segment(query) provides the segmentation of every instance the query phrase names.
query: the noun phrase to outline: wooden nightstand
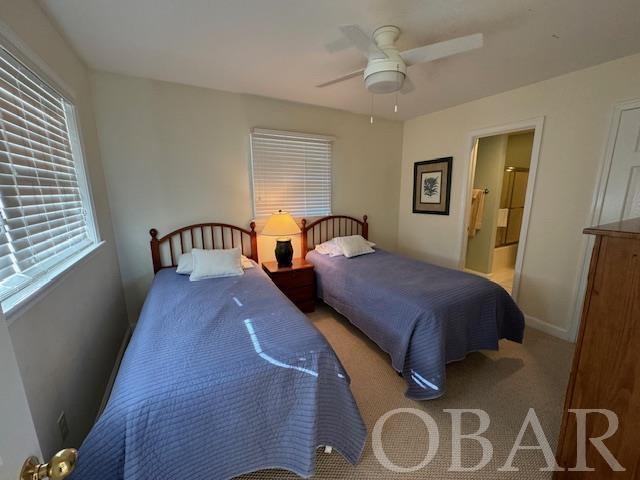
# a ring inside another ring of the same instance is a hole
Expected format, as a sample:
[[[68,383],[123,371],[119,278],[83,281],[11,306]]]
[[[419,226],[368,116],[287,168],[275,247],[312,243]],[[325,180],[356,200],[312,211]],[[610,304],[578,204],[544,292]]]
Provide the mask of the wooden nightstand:
[[[292,267],[278,268],[277,261],[262,262],[262,268],[283,293],[303,312],[313,312],[315,308],[315,277],[313,264],[312,264],[301,258],[294,258]]]

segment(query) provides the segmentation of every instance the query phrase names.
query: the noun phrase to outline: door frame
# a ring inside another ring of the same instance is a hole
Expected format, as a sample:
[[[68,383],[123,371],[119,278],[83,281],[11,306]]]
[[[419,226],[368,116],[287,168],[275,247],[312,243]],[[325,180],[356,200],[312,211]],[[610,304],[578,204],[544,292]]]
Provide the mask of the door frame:
[[[461,232],[462,238],[459,265],[461,269],[465,268],[468,240],[469,212],[471,208],[472,190],[476,167],[477,145],[480,138],[520,132],[534,129],[534,134],[525,202],[519,240],[514,274],[512,296],[516,302],[519,294],[523,263],[526,251],[526,245],[535,185],[540,154],[545,116],[540,116],[532,119],[471,131],[468,136],[468,149],[469,155],[468,166],[464,183],[463,202],[461,225]]]
[[[589,226],[596,225],[600,223],[606,190],[615,151],[615,145],[621,121],[621,116],[624,111],[640,108],[640,98],[616,103],[613,107],[611,115],[608,137],[599,170],[596,188],[593,194],[590,216],[588,220]],[[584,297],[586,291],[591,255],[594,243],[594,237],[589,234],[587,243],[583,249],[581,266],[571,322],[568,334],[568,339],[575,342],[581,321]]]

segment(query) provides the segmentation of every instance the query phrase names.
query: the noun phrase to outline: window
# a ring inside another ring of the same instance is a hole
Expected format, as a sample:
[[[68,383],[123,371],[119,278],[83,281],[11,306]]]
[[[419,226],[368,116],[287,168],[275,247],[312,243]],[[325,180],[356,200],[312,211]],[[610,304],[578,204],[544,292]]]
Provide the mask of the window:
[[[251,150],[253,181],[254,213],[257,218],[268,216],[272,213],[281,209],[288,212],[295,217],[310,217],[331,214],[331,187],[332,137],[317,135],[258,129],[253,129],[251,135]]]
[[[73,106],[69,102],[7,51],[0,47],[0,300],[3,310],[7,311],[68,267],[81,253],[96,243],[97,237],[93,223],[78,133],[76,126]]]

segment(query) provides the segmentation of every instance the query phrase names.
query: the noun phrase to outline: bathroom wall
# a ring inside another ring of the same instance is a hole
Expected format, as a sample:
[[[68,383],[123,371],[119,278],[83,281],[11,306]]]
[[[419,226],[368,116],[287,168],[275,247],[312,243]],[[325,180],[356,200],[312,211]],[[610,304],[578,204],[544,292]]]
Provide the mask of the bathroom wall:
[[[489,194],[485,195],[481,227],[474,236],[468,239],[466,264],[465,268],[484,273],[491,273],[492,267],[497,221],[497,213],[499,205],[508,139],[508,135],[499,135],[479,139],[476,158],[476,167],[474,179],[474,189],[489,189]]]
[[[498,211],[500,207],[505,167],[529,168],[533,143],[534,131],[493,136],[479,139],[474,180],[474,188],[483,189],[488,189],[490,193],[486,195],[482,219],[482,227],[474,237],[469,237],[467,251],[466,268],[488,274],[500,269],[514,266],[517,249],[517,245],[513,245],[508,248],[502,247],[496,249],[496,230],[498,223]]]
[[[508,166],[523,168],[529,168],[530,164],[534,135],[534,130],[522,133],[510,134],[508,139],[505,165]]]

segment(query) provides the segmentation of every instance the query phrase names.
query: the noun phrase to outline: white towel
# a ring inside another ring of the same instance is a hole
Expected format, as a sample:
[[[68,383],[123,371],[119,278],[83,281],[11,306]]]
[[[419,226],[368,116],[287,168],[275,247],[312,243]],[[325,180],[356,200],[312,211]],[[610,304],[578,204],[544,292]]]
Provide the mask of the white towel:
[[[497,226],[500,227],[507,227],[509,210],[508,208],[502,208],[498,210],[497,222]]]

